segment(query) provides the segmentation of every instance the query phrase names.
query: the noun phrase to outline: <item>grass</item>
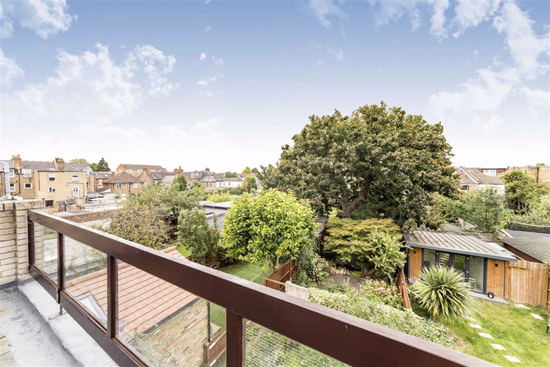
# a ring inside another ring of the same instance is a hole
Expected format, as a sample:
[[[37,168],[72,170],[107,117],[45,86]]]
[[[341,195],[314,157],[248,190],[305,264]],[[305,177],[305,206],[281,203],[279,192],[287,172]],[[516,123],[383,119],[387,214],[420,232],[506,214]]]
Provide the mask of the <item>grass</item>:
[[[510,362],[503,355],[517,356],[523,366],[550,366],[550,334],[545,334],[546,325],[550,316],[550,312],[531,306],[529,310],[487,301],[477,300],[477,306],[472,316],[476,321],[463,320],[463,322],[445,323],[461,341],[462,349],[466,353],[502,366],[515,366],[519,364]],[[506,351],[500,351],[492,348],[490,344],[499,344],[505,347]],[[489,333],[494,339],[482,338],[477,331]],[[479,330],[471,327],[470,323],[480,324],[483,329]],[[530,315],[532,313],[540,315],[544,320],[536,319]]]
[[[182,245],[181,245],[177,247],[178,252],[183,255],[183,256],[187,258],[187,257],[191,255],[191,250]]]
[[[268,266],[246,262],[237,262],[220,269],[222,271],[259,284],[266,277],[270,274]],[[225,310],[223,307],[210,303],[210,322],[221,327],[225,327]]]

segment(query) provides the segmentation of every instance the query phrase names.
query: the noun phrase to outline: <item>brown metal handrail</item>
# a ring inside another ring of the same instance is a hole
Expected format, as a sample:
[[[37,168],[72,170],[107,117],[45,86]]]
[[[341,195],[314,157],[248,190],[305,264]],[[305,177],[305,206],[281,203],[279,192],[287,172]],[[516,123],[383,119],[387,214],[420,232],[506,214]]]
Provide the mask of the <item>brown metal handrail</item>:
[[[41,212],[31,211],[29,215],[29,271],[39,282],[98,343],[120,365],[141,366],[145,364],[116,338],[117,277],[116,264],[117,259],[125,262],[216,304],[226,308],[227,347],[226,360],[227,366],[243,366],[243,317],[352,366],[380,365],[395,366],[403,365],[420,366],[486,366],[490,363],[424,340],[303,300],[184,259],[179,259],[136,243]],[[90,314],[65,292],[63,282],[55,285],[34,263],[34,222],[59,233],[59,270],[58,279],[63,280],[63,236],[67,236],[107,254],[108,307],[107,328],[99,324]]]

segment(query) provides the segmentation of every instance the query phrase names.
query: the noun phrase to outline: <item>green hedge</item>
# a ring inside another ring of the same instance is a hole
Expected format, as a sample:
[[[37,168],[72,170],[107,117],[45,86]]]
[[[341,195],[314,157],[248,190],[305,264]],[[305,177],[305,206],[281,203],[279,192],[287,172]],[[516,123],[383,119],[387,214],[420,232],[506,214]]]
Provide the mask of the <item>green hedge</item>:
[[[367,299],[361,296],[358,292],[332,293],[328,291],[310,288],[309,300],[322,305],[372,322],[448,347],[456,347],[455,339],[447,327],[425,319],[415,314],[411,311],[402,311],[391,306]]]

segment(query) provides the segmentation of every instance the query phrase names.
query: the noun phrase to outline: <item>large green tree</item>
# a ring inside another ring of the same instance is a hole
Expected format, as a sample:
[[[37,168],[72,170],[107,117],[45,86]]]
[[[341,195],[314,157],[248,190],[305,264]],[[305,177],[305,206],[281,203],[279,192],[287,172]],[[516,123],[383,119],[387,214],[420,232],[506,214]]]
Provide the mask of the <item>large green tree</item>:
[[[268,187],[276,187],[282,190],[293,189],[298,197],[307,199],[322,212],[327,212],[334,207],[340,208],[342,218],[351,217],[359,204],[366,205],[369,215],[382,215],[393,218],[401,225],[408,219],[418,224],[426,213],[426,205],[431,193],[436,192],[450,196],[456,192],[456,176],[450,160],[451,148],[443,135],[442,124],[429,124],[419,115],[409,115],[401,108],[388,108],[383,102],[379,105],[368,105],[358,108],[349,116],[344,116],[338,111],[326,116],[311,116],[310,121],[301,132],[293,137],[293,144],[284,146],[277,166],[262,167],[261,181]]]
[[[177,189],[176,190],[180,191],[184,191],[187,190],[187,180],[185,176],[186,175],[180,174],[175,177],[173,182],[172,183],[173,187]]]
[[[487,188],[467,194],[464,199],[463,210],[463,215],[465,220],[477,226],[478,229],[486,233],[494,233],[501,229],[504,226],[506,218],[509,214],[510,211],[506,208],[504,197],[495,190],[491,188]]]
[[[300,201],[291,193],[285,193],[273,189],[264,191],[255,199],[251,194],[246,193],[234,200],[225,220],[222,238],[222,246],[227,249],[228,255],[234,258],[256,262],[267,262],[272,270],[277,269],[281,258],[295,257],[311,244],[315,228],[313,211],[308,203]]]
[[[540,200],[542,196],[547,195],[549,191],[548,187],[542,184],[537,183],[534,178],[530,177],[524,172],[517,170],[513,170],[502,175],[502,178],[505,184],[505,196],[507,206],[517,214],[523,215],[529,213],[531,208],[536,202]]]

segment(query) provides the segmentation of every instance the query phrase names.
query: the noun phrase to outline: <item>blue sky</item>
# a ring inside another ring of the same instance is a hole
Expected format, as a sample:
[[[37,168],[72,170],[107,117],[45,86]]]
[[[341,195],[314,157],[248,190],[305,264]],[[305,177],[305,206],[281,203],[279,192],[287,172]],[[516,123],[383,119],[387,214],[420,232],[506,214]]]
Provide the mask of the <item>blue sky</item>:
[[[422,114],[430,124],[441,121],[455,154],[454,164],[472,166],[506,166],[550,162],[550,5],[548,1],[442,0],[339,1],[335,0],[275,1],[139,1],[3,0],[0,9],[0,73],[1,77],[0,155],[7,158],[20,153],[24,159],[42,159],[84,157],[93,162],[103,156],[113,165],[123,162],[159,163],[170,169],[180,165],[185,169],[241,170],[245,165],[258,166],[276,162],[282,146],[308,122],[308,116],[332,113],[335,108],[347,114],[361,105],[381,102],[402,107],[411,114]]]

